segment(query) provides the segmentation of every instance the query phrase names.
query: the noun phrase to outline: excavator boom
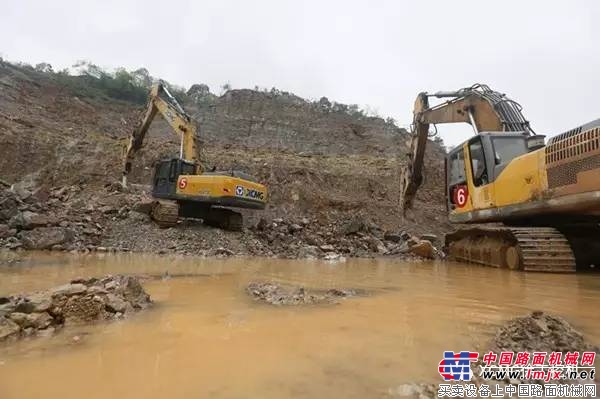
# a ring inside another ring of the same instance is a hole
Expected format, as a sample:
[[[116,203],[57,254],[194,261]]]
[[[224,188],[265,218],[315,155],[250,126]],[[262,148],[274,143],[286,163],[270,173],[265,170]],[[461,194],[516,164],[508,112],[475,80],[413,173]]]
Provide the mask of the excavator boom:
[[[180,158],[192,163],[198,167],[197,173],[202,173],[201,165],[199,161],[197,146],[197,136],[195,123],[178,102],[170,93],[163,83],[160,82],[154,85],[150,93],[144,117],[133,131],[129,139],[128,145],[125,150],[124,158],[122,182],[123,186],[127,186],[127,177],[130,172],[135,155],[142,146],[148,130],[156,115],[160,113],[174,131],[180,135],[181,142],[180,151]]]

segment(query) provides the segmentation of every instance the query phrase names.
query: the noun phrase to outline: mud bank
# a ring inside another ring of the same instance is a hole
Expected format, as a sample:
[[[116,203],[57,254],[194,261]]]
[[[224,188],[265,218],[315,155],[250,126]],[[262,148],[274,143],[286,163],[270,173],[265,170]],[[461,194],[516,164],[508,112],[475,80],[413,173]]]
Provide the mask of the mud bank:
[[[11,341],[21,338],[32,336],[47,336],[66,325],[122,318],[130,315],[151,305],[152,301],[136,277],[118,275],[100,278],[76,279],[67,284],[44,291],[28,294],[0,297],[0,341]]]

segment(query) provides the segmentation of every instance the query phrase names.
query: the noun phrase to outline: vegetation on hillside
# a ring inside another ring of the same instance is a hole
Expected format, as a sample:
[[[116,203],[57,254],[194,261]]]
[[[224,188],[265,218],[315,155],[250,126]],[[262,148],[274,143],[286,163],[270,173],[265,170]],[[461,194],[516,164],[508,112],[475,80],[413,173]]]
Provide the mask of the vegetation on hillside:
[[[147,100],[149,89],[159,79],[151,75],[146,68],[139,68],[131,71],[121,67],[112,71],[108,71],[88,61],[78,61],[71,67],[56,72],[51,64],[43,62],[34,66],[24,63],[11,64],[31,74],[40,74],[55,81],[60,85],[72,91],[77,96],[120,100],[137,104],[144,104]],[[367,106],[363,108],[356,104],[347,104],[331,101],[326,97],[322,97],[318,100],[308,101],[297,96],[292,93],[280,90],[274,87],[270,89],[255,86],[254,91],[282,100],[297,103],[307,104],[325,113],[342,113],[358,119],[374,118],[381,119],[391,127],[398,128],[396,121],[392,118],[383,119],[376,110]],[[209,86],[205,84],[194,84],[187,91],[181,87],[162,80],[174,96],[183,103],[191,102],[201,106],[209,106],[215,103],[219,96],[211,92]],[[220,96],[227,95],[233,88],[228,81],[220,87]]]

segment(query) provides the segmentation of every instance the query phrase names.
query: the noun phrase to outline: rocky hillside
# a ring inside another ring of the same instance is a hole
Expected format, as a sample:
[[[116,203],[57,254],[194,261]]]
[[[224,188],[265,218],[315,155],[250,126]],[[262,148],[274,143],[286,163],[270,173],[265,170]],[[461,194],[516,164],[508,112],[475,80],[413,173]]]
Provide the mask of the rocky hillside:
[[[403,147],[407,132],[399,128],[393,122],[377,117],[369,117],[358,111],[350,111],[344,106],[337,106],[324,97],[318,102],[310,102],[292,94],[278,91],[244,90],[230,90],[221,97],[216,97],[209,92],[202,95],[192,92],[187,104],[195,119],[200,123],[202,135],[208,145],[230,143],[245,146],[249,148],[268,148],[314,155],[332,154],[341,155],[352,155],[361,154],[395,156],[397,150]]]
[[[206,162],[221,169],[237,168],[246,171],[267,185],[272,195],[267,211],[246,213],[246,227],[258,226],[260,220],[284,219],[290,225],[307,218],[316,230],[321,226],[334,226],[358,218],[366,223],[374,223],[380,231],[442,232],[447,229],[443,196],[443,151],[434,143],[430,143],[427,156],[428,175],[424,188],[420,191],[414,211],[405,219],[398,209],[398,156],[406,153],[407,133],[389,120],[367,116],[325,99],[312,103],[288,93],[250,90],[231,90],[220,97],[206,91],[190,90],[183,104],[198,122]],[[56,75],[0,62],[0,179],[9,184],[20,182],[19,186],[33,193],[41,189],[53,192],[67,186],[67,191],[77,193],[69,202],[77,198],[104,206],[115,182],[120,178],[122,146],[143,111],[140,105],[87,94],[62,83]],[[149,134],[146,146],[138,154],[130,182],[146,185],[150,181],[152,164],[156,159],[176,154],[179,146],[176,136],[170,133],[166,124],[158,117]],[[95,239],[95,246],[104,240],[116,246],[153,250],[134,240],[132,230],[141,228],[136,221],[109,220],[104,214],[102,239]],[[158,247],[165,232],[149,224],[146,228],[146,238],[156,236]],[[113,205],[117,211],[132,204],[132,198]],[[215,235],[214,229],[199,226],[198,234]],[[279,236],[279,244],[271,242],[265,245],[276,247],[288,241]],[[240,243],[240,238],[230,234],[234,246]],[[118,245],[118,240],[129,240],[126,245]],[[69,209],[71,215],[78,209]]]

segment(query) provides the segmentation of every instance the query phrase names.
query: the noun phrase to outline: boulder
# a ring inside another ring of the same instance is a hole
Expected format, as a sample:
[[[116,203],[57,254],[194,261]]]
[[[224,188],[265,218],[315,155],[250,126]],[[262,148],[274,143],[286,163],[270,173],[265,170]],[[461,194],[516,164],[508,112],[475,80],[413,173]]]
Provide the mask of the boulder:
[[[73,295],[69,296],[62,309],[62,315],[64,318],[66,323],[70,324],[97,320],[102,316],[105,306],[103,301],[97,296],[90,297],[88,296]]]
[[[341,254],[337,253],[328,253],[324,255],[323,259],[327,261],[345,261],[345,259]]]
[[[147,214],[134,211],[130,211],[127,216],[127,218],[133,222],[142,223],[146,223],[151,221],[150,216]]]
[[[67,284],[56,287],[51,290],[52,295],[53,297],[60,296],[69,296],[84,293],[87,289],[86,285],[79,283],[75,283],[71,284]]]
[[[424,240],[419,240],[409,247],[410,252],[411,252],[418,256],[429,259],[434,259],[436,251],[430,241]]]
[[[132,211],[140,213],[149,215],[153,208],[155,203],[155,201],[148,199],[150,200],[145,200],[139,201],[133,205],[131,209]]]
[[[235,253],[231,250],[223,247],[219,247],[210,251],[210,256],[222,256],[220,257],[233,256]]]
[[[290,233],[294,233],[302,230],[303,228],[304,227],[294,223],[288,226],[288,230]]]
[[[59,227],[43,227],[28,231],[21,232],[21,240],[25,248],[30,249],[50,249],[53,245],[63,244],[71,240],[72,236],[72,232],[67,229]]]
[[[21,328],[13,321],[5,317],[0,316],[0,342],[14,336],[17,336]]]
[[[318,247],[310,245],[309,246],[305,246],[300,248],[298,252],[298,258],[318,258],[321,252]]]
[[[37,294],[33,294],[30,296],[28,298],[33,307],[33,312],[39,312],[39,313],[48,311],[52,305],[52,301],[51,297],[49,293],[39,293]]]
[[[37,227],[44,227],[48,225],[55,224],[57,223],[56,219],[50,216],[46,215],[42,215],[34,212],[29,211],[25,211],[18,214],[11,219],[10,222],[11,227],[21,229],[33,229]]]
[[[382,253],[386,252],[386,248],[384,244],[378,239],[374,237],[367,237],[365,241],[366,241],[368,245],[370,250],[374,252]]]
[[[24,184],[19,183],[12,185],[12,190],[17,196],[20,200],[25,200],[32,196],[32,192],[26,188]]]
[[[119,209],[109,205],[104,205],[106,206],[101,206],[98,210],[102,213],[106,215],[113,214],[117,214],[119,210]]]
[[[389,232],[388,232],[384,234],[384,240],[387,241],[397,243],[403,241],[402,237],[400,234]]]
[[[10,314],[9,313],[8,318],[20,326],[20,327],[25,328],[27,325],[27,318],[28,314],[19,312],[14,312]]]
[[[269,224],[268,223],[265,218],[260,218],[260,219],[256,226],[256,229],[260,231],[263,231],[267,229]]]
[[[321,245],[319,248],[323,251],[327,252],[331,252],[335,251],[335,247],[333,245],[329,244],[324,244],[326,245]]]
[[[17,232],[17,230],[10,227],[6,224],[0,224],[0,239],[4,239],[15,235]]]
[[[34,311],[36,306],[32,303],[26,298],[20,298],[16,304],[15,309],[16,312],[26,313],[30,313]]]
[[[16,306],[15,305],[13,302],[8,302],[0,304],[0,316],[10,313],[14,311],[15,311]]]
[[[105,306],[108,311],[115,313],[119,312],[124,314],[127,308],[127,303],[122,299],[113,294],[108,293],[106,296]]]
[[[51,325],[54,319],[46,312],[42,313],[31,313],[26,316],[27,327],[32,327],[36,329],[43,329]]]
[[[19,203],[14,193],[13,193],[8,190],[5,190],[0,193],[0,222],[6,222],[19,213],[18,207]]]
[[[364,221],[358,219],[354,219],[354,220],[349,221],[345,224],[342,226],[341,230],[342,234],[347,235],[354,234],[360,231],[366,230],[365,229],[365,225]]]

